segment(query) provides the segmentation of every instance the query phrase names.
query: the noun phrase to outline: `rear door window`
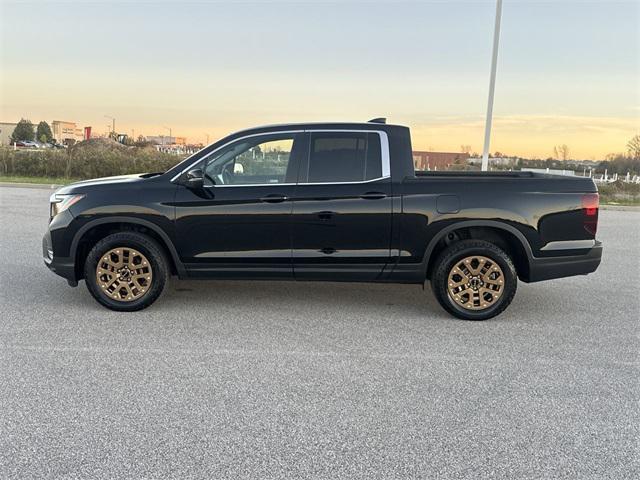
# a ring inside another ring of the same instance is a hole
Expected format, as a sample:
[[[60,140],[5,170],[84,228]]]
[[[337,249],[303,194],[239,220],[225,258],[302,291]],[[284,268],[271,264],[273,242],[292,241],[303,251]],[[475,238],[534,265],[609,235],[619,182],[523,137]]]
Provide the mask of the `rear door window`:
[[[380,141],[380,137],[377,133],[357,132],[319,132],[311,134],[309,158],[306,179],[306,183],[333,183],[356,182],[371,180],[382,177],[382,163]]]

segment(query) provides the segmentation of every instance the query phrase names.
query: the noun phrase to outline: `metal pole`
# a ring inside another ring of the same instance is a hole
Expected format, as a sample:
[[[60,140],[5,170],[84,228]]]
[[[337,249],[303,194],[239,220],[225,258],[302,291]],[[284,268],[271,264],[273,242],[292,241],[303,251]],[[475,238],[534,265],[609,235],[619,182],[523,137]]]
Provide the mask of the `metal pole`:
[[[482,171],[488,171],[488,159],[490,144],[490,139],[494,97],[496,72],[501,18],[502,0],[497,0],[493,43],[493,49],[490,80],[489,93],[487,111],[485,131],[484,145],[482,161]]]
[[[114,134],[115,136],[115,117],[110,116],[108,115],[104,115],[104,117],[112,120],[112,131]]]

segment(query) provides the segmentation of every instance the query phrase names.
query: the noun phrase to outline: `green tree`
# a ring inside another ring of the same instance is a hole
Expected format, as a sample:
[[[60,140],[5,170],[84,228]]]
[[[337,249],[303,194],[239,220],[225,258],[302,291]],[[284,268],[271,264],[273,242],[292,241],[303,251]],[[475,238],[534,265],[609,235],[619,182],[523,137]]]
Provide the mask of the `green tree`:
[[[41,121],[38,125],[36,131],[36,137],[40,142],[45,143],[51,143],[53,139],[53,135],[51,129],[49,125],[46,121]]]
[[[21,119],[16,126],[11,136],[11,142],[24,141],[33,141],[35,136],[34,128],[32,123],[29,120]]]

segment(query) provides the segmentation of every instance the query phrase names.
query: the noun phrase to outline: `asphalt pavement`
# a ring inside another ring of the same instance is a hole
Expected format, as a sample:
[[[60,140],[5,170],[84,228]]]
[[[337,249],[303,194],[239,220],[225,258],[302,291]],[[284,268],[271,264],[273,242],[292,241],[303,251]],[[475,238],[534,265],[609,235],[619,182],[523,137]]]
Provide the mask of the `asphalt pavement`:
[[[462,478],[640,478],[640,313],[640,211],[601,211],[598,237],[605,243],[603,264],[594,275],[520,285],[514,302],[504,314],[487,322],[466,322],[449,317],[438,305],[427,287],[404,285],[273,282],[173,281],[153,307],[138,313],[115,313],[102,308],[90,296],[83,283],[75,289],[46,269],[41,258],[41,238],[47,226],[49,190],[0,187],[0,478],[315,478],[319,479]]]

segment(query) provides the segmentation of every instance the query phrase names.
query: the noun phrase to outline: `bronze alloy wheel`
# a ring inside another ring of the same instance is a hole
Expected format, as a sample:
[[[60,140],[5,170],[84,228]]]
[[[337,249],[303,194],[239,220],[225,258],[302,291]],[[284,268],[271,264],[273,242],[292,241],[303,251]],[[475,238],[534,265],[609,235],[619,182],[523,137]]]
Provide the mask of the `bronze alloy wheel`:
[[[128,302],[139,299],[149,290],[153,277],[151,265],[145,256],[137,250],[127,247],[115,247],[104,253],[98,262],[96,269],[96,280],[103,293],[110,298],[122,302]]]
[[[455,263],[448,274],[448,293],[451,299],[458,305],[466,309],[477,311],[489,308],[495,304],[503,293],[505,278],[504,273],[496,261],[484,256],[474,255],[463,258]]]

